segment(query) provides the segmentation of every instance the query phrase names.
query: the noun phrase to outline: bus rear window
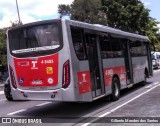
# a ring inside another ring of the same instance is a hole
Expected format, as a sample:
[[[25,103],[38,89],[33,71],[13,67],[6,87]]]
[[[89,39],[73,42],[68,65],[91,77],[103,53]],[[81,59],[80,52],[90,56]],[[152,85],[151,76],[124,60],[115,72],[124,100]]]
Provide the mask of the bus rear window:
[[[23,54],[28,52],[28,53],[32,52],[36,53],[37,52],[44,52],[50,50],[50,51],[53,50],[60,48],[61,44],[60,35],[60,29],[58,25],[59,24],[44,24],[36,26],[30,26],[16,29],[9,32],[9,39],[10,49],[12,54]]]

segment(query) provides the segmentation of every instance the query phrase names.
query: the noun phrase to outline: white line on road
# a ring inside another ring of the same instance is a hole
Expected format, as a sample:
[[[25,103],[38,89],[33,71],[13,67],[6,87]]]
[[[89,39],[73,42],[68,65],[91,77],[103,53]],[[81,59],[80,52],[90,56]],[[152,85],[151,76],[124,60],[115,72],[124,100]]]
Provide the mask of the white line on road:
[[[6,114],[8,115],[12,115],[22,112],[26,111],[26,109],[21,109],[23,110],[20,110]],[[35,106],[41,106],[52,103],[53,102],[46,102],[42,103]]]
[[[159,70],[154,70],[153,72],[155,73],[160,72],[160,68]]]
[[[0,91],[0,95],[5,93],[4,92],[4,91]]]
[[[19,110],[8,114],[6,115],[12,115],[22,112],[27,110],[25,109],[21,109],[23,110]]]
[[[53,102],[46,102],[42,103],[35,106],[43,106],[51,103]]]
[[[4,85],[5,84],[0,84],[0,87],[3,87]]]
[[[146,89],[147,87],[147,89],[152,87],[153,86],[157,85],[159,82],[156,82],[150,85],[145,87]]]
[[[152,84],[155,85],[159,84],[159,82],[155,82],[155,83]]]
[[[128,101],[124,103],[109,111],[97,117],[104,117],[115,111],[120,108],[124,106],[138,98],[147,93],[159,86],[160,86],[160,84],[159,84],[155,86],[142,93]],[[88,123],[83,124],[82,126],[87,126],[92,123],[98,120],[100,118],[97,118],[93,120]]]
[[[150,86],[144,87],[147,89],[151,88],[153,85],[148,85]]]
[[[5,99],[0,99],[0,102],[3,101],[7,100]]]

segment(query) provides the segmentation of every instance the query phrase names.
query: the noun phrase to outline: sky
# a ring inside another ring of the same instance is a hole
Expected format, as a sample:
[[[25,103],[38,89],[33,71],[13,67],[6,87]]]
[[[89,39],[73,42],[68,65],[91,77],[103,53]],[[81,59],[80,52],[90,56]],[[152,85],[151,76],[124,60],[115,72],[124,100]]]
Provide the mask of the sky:
[[[21,20],[23,24],[42,20],[46,20],[50,19],[59,18],[59,16],[57,12],[58,8],[58,4],[70,4],[74,1],[72,0],[17,0],[19,8],[20,16]],[[14,22],[18,20],[17,10],[16,5],[16,0],[0,0],[0,28],[11,26],[11,22]],[[159,4],[160,6],[160,0],[140,0],[144,3],[145,7],[152,11],[150,11],[150,16],[154,18],[158,21],[160,22],[160,15],[157,13],[160,13],[160,9]],[[159,26],[160,28],[160,25]]]

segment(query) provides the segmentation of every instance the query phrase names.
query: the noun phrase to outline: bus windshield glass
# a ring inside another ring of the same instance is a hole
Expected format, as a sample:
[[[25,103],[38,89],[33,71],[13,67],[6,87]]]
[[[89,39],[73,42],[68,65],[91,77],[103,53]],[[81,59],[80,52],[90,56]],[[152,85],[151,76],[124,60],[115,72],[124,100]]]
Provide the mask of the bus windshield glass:
[[[30,52],[43,52],[50,50],[54,50],[60,47],[61,46],[60,37],[59,33],[60,35],[58,24],[49,24],[45,25],[41,25],[29,27],[20,28],[15,30],[11,30],[9,33],[9,40],[11,52],[13,54],[20,54]]]

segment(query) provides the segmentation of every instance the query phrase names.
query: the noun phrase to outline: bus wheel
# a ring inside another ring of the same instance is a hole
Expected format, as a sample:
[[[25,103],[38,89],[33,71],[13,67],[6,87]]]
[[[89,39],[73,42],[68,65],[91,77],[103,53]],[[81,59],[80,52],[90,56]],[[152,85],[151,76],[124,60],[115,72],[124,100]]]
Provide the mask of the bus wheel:
[[[120,89],[119,84],[120,86],[119,81],[115,76],[112,80],[112,90],[111,99],[114,101],[118,100],[120,96]]]
[[[147,75],[148,74],[144,73],[144,81],[142,82],[142,86],[145,86],[147,82]]]
[[[148,74],[147,68],[146,70],[145,68],[144,75],[144,81],[142,82],[142,86],[145,86],[147,82]]]
[[[12,96],[8,90],[9,89],[4,89],[4,93],[7,100],[9,101],[13,101],[13,100]]]
[[[5,96],[8,101],[13,101],[12,95],[11,94],[11,90],[9,78],[8,78],[5,83],[4,86],[4,92]]]

